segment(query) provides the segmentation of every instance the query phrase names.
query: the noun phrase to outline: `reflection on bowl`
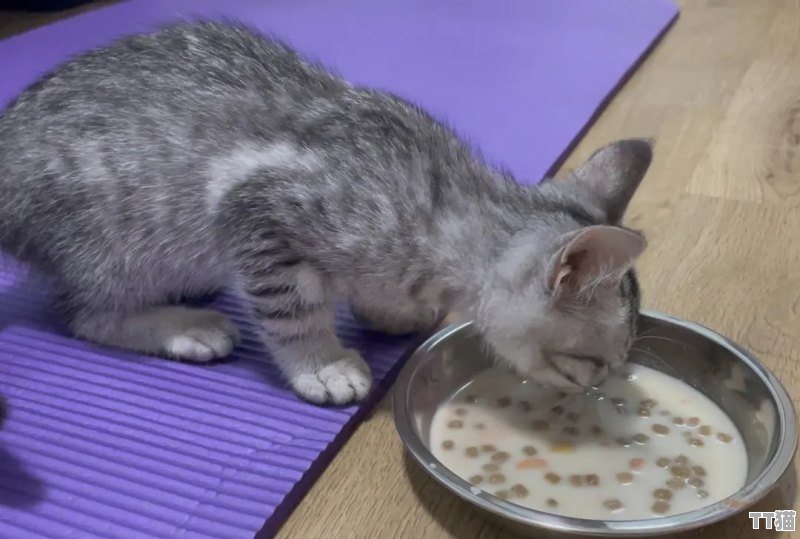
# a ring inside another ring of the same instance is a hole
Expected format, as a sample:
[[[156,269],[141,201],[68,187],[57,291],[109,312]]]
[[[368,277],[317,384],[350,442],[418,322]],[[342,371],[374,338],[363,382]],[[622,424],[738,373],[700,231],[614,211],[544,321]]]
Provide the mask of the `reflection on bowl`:
[[[688,383],[714,401],[734,422],[744,439],[748,457],[747,479],[745,485],[731,497],[696,511],[670,516],[642,520],[614,521],[578,519],[528,509],[477,490],[445,467],[432,455],[429,443],[430,425],[437,408],[478,374],[491,365],[469,323],[450,326],[435,334],[413,354],[399,378],[394,392],[394,412],[397,429],[410,454],[438,481],[458,496],[500,518],[516,529],[531,533],[546,530],[569,535],[620,536],[641,536],[683,531],[717,522],[755,503],[772,489],[790,464],[795,452],[797,435],[794,409],[786,391],[769,371],[753,356],[727,339],[702,326],[659,313],[645,311],[640,318],[638,337],[629,360],[661,371]]]

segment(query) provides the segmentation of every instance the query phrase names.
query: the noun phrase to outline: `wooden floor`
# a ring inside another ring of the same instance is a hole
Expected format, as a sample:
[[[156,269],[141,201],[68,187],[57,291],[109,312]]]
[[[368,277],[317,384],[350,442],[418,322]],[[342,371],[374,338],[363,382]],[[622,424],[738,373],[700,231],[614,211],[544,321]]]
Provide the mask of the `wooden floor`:
[[[601,144],[621,137],[650,136],[656,139],[655,162],[629,213],[626,224],[646,231],[651,244],[639,267],[646,306],[694,320],[725,333],[757,354],[800,401],[800,3],[795,0],[679,0],[683,13],[674,28],[614,100],[565,165],[577,164]],[[492,523],[432,481],[406,459],[392,423],[390,406],[385,401],[354,435],[281,530],[281,538],[415,538],[512,539],[517,536]],[[718,525],[682,537],[737,538],[800,537],[800,533],[753,530],[746,513]],[[757,506],[756,510],[798,509],[796,502],[787,498],[788,482]],[[0,37],[41,22],[45,19],[12,19],[0,15]]]

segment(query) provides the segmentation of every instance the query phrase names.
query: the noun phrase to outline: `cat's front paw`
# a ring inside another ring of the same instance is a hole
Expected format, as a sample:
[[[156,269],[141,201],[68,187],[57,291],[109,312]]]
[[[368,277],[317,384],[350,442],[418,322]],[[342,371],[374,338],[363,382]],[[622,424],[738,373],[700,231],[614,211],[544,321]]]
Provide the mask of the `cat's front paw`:
[[[207,362],[229,356],[239,339],[238,331],[224,315],[213,310],[187,309],[181,322],[174,333],[166,338],[164,345],[164,349],[167,355],[174,358],[194,362]]]
[[[340,405],[363,400],[369,392],[372,384],[372,379],[369,367],[356,351],[344,348],[342,357],[325,365],[315,372],[300,373],[292,378],[290,382],[293,389],[301,398],[317,404],[331,403]]]

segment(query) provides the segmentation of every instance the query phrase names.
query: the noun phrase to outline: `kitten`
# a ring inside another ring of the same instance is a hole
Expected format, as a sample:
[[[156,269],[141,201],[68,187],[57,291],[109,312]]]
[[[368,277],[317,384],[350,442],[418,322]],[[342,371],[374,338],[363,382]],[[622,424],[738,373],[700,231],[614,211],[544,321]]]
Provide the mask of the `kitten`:
[[[172,299],[205,293],[236,281],[262,324],[265,343],[286,379],[300,396],[312,402],[344,403],[365,398],[372,384],[369,368],[356,351],[344,348],[333,331],[334,299],[348,299],[356,316],[380,331],[405,333],[431,326],[440,314],[453,308],[471,314],[490,349],[518,372],[546,383],[573,389],[592,385],[624,362],[635,328],[639,297],[632,265],[645,247],[643,235],[620,226],[623,214],[651,160],[649,143],[623,140],[602,149],[568,179],[525,188],[505,172],[490,167],[447,127],[412,104],[385,92],[351,85],[279,44],[238,25],[198,22],[173,25],[145,35],[127,37],[65,63],[25,90],[0,117],[0,248],[55,277],[56,303],[76,336],[108,345],[201,363],[228,355],[237,341],[237,331],[220,312],[167,304]]]

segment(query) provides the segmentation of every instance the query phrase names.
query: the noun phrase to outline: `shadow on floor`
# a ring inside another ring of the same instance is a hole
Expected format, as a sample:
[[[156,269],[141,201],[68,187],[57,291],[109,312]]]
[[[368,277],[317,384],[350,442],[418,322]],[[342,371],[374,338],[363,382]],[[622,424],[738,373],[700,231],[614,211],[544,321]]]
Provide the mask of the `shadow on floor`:
[[[30,472],[24,464],[7,448],[0,442],[0,506],[22,509],[26,509],[35,506],[44,499],[46,489],[44,484],[40,479]],[[4,423],[10,412],[6,399],[0,395],[0,432]]]

